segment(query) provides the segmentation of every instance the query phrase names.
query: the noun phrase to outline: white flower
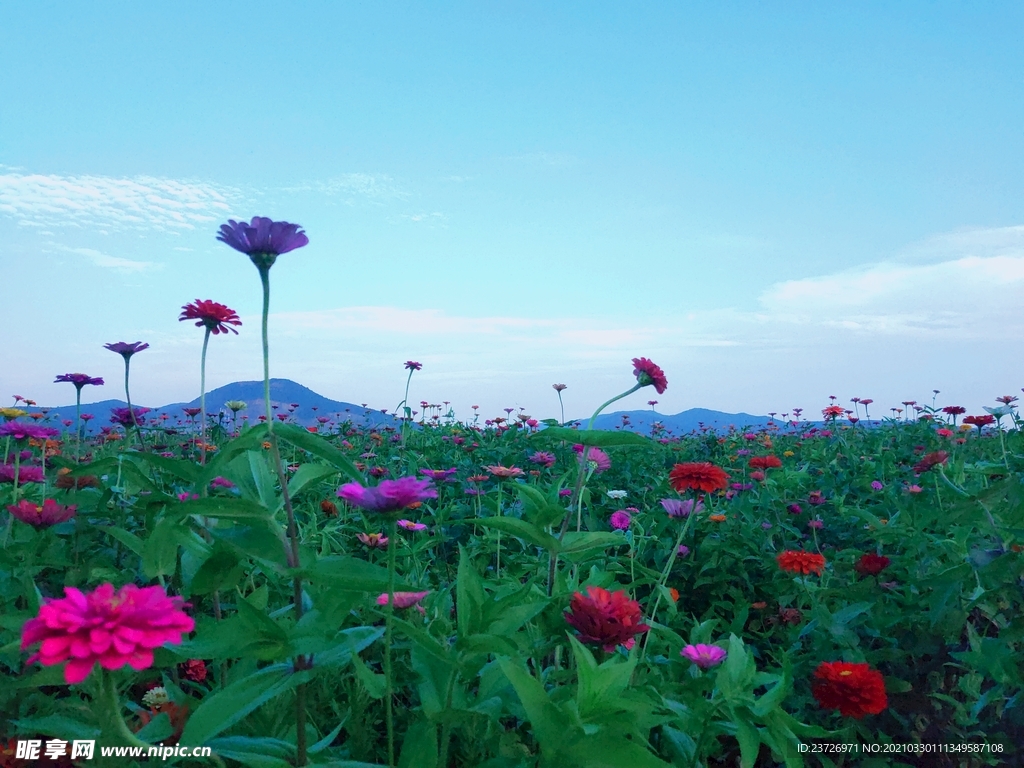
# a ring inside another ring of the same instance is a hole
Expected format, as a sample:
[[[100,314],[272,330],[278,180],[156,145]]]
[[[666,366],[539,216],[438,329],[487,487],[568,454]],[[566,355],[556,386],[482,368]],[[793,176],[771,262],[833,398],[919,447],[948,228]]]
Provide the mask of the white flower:
[[[1013,411],[1012,407],[1008,405],[1002,405],[1004,406],[994,407],[983,406],[983,409],[988,413],[998,418],[1011,414]]]
[[[621,499],[627,497],[627,491],[623,490],[610,490],[606,492],[608,497],[612,499]]]
[[[167,692],[164,687],[154,687],[148,691],[142,698],[142,702],[144,706],[151,708],[165,704],[170,700]]]

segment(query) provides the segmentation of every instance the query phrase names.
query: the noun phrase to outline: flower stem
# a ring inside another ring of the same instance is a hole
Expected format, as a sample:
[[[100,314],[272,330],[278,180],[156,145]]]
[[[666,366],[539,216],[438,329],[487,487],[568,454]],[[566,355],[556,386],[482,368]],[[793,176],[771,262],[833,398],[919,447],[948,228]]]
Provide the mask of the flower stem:
[[[634,387],[610,399],[597,408],[592,416],[588,424],[587,430],[591,430],[598,415],[607,407],[614,402],[625,397],[642,388],[643,385],[638,382]]]
[[[396,523],[394,519],[389,519],[388,524],[388,600],[385,611],[386,622],[383,666],[386,680],[385,701],[388,759],[389,768],[395,768],[394,753],[393,685],[393,678],[391,653],[395,592],[396,530]]]
[[[264,374],[264,396],[265,414],[268,430],[272,435],[273,429],[270,396],[268,323],[270,295],[269,274],[269,266],[258,266],[263,292],[262,317],[261,325],[262,337],[262,347]]]
[[[76,434],[76,464],[80,463],[81,443],[81,430],[82,432],[80,415],[81,395],[81,387],[76,385],[76,418],[75,422]]]
[[[124,357],[125,363],[125,389],[127,405],[130,417],[135,428],[140,445],[144,451],[145,445],[141,429],[138,423],[138,421],[130,399],[129,384],[130,360],[130,356]]]
[[[201,453],[201,464],[205,466],[206,452],[206,440],[205,436],[206,420],[205,379],[205,374],[206,360],[208,345],[211,333],[211,327],[206,327],[201,357],[201,427],[200,432],[202,444]]]
[[[144,749],[148,752],[150,744],[139,739],[128,727],[121,714],[121,707],[116,684],[110,672],[101,669],[99,685],[100,689],[99,703],[101,708],[106,710],[105,715],[106,724],[111,731],[122,739],[127,745]]]

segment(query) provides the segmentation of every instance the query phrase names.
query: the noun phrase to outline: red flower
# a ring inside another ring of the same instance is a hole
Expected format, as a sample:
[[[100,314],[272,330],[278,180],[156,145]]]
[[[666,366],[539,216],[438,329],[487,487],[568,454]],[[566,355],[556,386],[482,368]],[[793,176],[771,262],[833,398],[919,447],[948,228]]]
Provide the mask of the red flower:
[[[815,670],[812,694],[823,709],[838,709],[841,715],[860,719],[866,714],[878,714],[886,708],[888,703],[882,674],[865,663],[824,662]]]
[[[634,370],[633,372],[641,386],[653,385],[658,394],[663,394],[667,388],[667,380],[663,370],[652,361],[646,358],[633,358]]]
[[[225,305],[209,300],[197,300],[193,303],[183,306],[179,321],[197,319],[196,327],[204,326],[215,335],[231,331],[237,335],[238,331],[228,326],[240,326],[242,322],[236,312]]]
[[[756,456],[751,458],[748,462],[748,467],[755,469],[779,468],[783,465],[781,461],[777,456],[771,455],[765,456]]]
[[[181,676],[188,680],[195,682],[203,682],[207,676],[207,669],[204,661],[200,659],[191,659],[178,665],[178,669]]]
[[[825,408],[822,412],[823,416],[827,419],[833,419],[845,415],[845,409],[841,406],[833,405]]]
[[[913,471],[918,474],[922,474],[929,471],[934,467],[941,464],[945,464],[948,458],[948,452],[941,450],[927,454],[913,467]]]
[[[886,568],[891,562],[888,557],[870,553],[863,555],[854,567],[857,572],[862,575],[876,575]]]
[[[669,483],[675,491],[680,493],[688,489],[693,489],[708,492],[723,489],[728,485],[729,476],[723,469],[707,462],[699,463],[682,463],[674,465],[669,475]]]
[[[942,408],[942,412],[948,415],[955,416],[963,414],[966,412],[966,408],[959,406],[947,406]]]
[[[822,555],[799,550],[787,550],[777,555],[777,561],[780,568],[785,571],[795,573],[808,574],[813,573],[821,575],[826,562]]]
[[[635,636],[646,632],[651,628],[642,622],[643,614],[639,603],[629,598],[624,590],[610,592],[602,588],[591,586],[587,588],[587,597],[577,591],[573,596],[569,611],[564,614],[566,621],[579,632],[579,638],[583,643],[600,643],[605,651],[614,651],[618,645],[632,647]]]
[[[963,419],[963,424],[970,424],[978,427],[979,431],[985,426],[995,423],[995,418],[993,415],[986,414],[982,415],[976,415],[968,416]]]

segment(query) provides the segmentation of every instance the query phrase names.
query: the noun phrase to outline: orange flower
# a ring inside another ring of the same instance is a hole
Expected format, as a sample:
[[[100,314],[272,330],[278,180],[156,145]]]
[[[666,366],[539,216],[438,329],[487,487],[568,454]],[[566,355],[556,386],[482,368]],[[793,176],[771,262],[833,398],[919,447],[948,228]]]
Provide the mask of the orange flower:
[[[729,476],[723,469],[707,462],[698,463],[683,463],[675,464],[669,475],[669,483],[677,493],[681,493],[685,490],[690,489],[711,492],[725,488],[728,483]]]
[[[679,591],[674,588],[669,588],[669,592],[673,603],[677,603],[680,596]]]
[[[760,602],[755,602],[751,604],[751,608],[757,610],[761,610],[767,607],[767,603],[763,601],[758,601]]]
[[[807,574],[814,573],[821,576],[826,562],[822,555],[799,550],[787,550],[777,556],[777,561],[780,568],[785,571],[795,573]]]
[[[726,521],[727,517],[723,514],[711,514],[708,519],[713,522],[720,523]]]

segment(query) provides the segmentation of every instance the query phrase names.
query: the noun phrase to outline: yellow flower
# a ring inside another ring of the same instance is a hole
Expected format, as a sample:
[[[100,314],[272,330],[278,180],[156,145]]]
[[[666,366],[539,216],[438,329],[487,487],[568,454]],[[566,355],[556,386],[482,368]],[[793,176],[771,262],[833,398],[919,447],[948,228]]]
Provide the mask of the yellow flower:
[[[793,456],[796,454],[791,450],[787,450],[783,452],[783,455],[788,458]]]
[[[26,415],[26,411],[15,408],[8,408],[0,408],[0,416],[2,416],[8,420],[12,420],[22,416]]]

